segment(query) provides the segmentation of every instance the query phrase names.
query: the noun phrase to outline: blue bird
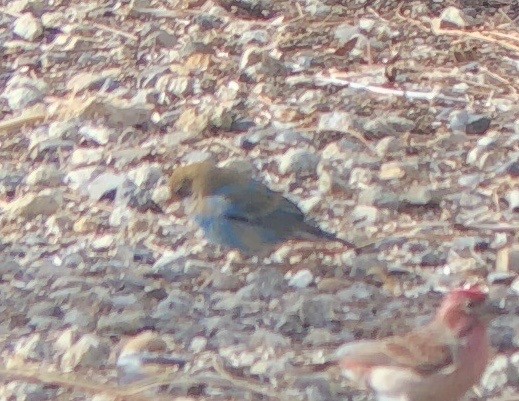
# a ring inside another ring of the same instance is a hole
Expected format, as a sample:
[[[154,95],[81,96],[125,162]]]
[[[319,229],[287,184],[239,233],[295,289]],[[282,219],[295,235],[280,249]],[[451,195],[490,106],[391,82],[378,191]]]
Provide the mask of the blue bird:
[[[170,176],[169,185],[172,201],[179,200],[192,195],[195,201],[194,210],[195,219],[210,242],[237,250],[247,255],[261,254],[281,243],[291,239],[308,240],[329,240],[339,242],[350,247],[355,247],[352,243],[339,238],[306,221],[304,214],[298,206],[277,192],[272,191],[265,185],[236,170],[218,167],[211,160],[177,168]]]

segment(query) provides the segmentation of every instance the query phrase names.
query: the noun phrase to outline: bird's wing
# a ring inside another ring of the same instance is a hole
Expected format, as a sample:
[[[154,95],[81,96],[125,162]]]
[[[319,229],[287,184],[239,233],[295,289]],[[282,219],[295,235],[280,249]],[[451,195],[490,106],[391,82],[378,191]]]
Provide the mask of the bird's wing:
[[[221,196],[226,199],[228,207],[225,213],[228,218],[247,221],[253,223],[277,213],[281,213],[298,221],[304,221],[304,216],[301,210],[294,204],[280,194],[269,189],[261,183],[253,180],[251,180],[246,183],[225,185],[214,192],[214,196]]]
[[[443,371],[447,372],[453,369],[456,361],[456,342],[444,339],[427,329],[412,332],[402,337],[392,337],[385,342],[386,353],[389,355],[396,365],[403,367],[407,367],[422,375],[426,375]]]
[[[415,331],[403,336],[390,337],[382,341],[364,341],[348,344],[340,348],[337,352],[337,357],[341,359],[340,365],[347,369],[351,367],[361,367],[390,366],[408,368],[422,375],[427,375],[435,372],[453,369],[456,356],[455,342],[444,341],[432,333],[425,331]]]

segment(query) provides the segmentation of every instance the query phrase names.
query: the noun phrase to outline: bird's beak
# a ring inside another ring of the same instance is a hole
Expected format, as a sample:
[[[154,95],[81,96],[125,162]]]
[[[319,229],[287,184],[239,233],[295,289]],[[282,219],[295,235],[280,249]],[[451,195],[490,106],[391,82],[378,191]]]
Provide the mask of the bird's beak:
[[[505,300],[493,300],[491,299],[477,306],[472,309],[472,313],[476,314],[481,320],[488,322],[497,317],[501,315],[507,314],[507,310],[505,306]]]

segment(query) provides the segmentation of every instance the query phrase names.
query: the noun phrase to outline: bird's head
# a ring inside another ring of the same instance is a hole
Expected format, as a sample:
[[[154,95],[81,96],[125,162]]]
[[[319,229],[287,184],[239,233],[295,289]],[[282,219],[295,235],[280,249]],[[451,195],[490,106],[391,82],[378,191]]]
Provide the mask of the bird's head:
[[[171,196],[171,201],[176,201],[181,200],[194,194],[201,190],[209,179],[210,172],[215,169],[215,164],[211,161],[206,161],[176,168],[172,173],[169,179],[168,184]]]
[[[450,292],[444,299],[438,312],[437,318],[444,324],[457,336],[465,336],[471,329],[477,325],[485,325],[496,316],[503,313],[503,309],[498,307],[488,299],[488,294],[479,287],[471,287],[473,288],[457,289]]]

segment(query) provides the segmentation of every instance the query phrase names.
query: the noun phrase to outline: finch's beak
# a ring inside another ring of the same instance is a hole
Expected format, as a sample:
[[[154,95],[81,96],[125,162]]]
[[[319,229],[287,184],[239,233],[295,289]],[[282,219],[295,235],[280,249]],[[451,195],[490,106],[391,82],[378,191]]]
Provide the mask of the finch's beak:
[[[488,322],[497,317],[501,315],[507,314],[508,312],[505,306],[505,302],[503,298],[503,300],[488,300],[480,305],[474,307],[472,312],[478,316],[482,320]]]

